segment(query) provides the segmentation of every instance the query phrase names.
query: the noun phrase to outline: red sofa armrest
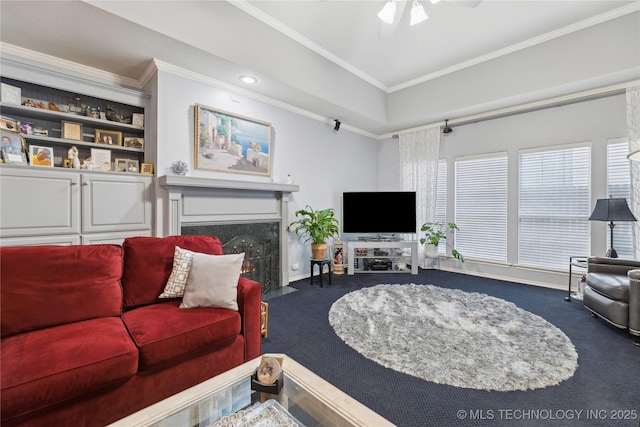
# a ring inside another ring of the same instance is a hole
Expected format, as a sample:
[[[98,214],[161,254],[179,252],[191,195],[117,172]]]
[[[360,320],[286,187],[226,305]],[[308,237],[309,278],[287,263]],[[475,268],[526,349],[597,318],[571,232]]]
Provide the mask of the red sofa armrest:
[[[241,332],[245,340],[245,361],[258,357],[261,353],[261,283],[245,278],[241,276],[238,282],[237,293],[237,298],[239,311],[242,321],[242,328]]]

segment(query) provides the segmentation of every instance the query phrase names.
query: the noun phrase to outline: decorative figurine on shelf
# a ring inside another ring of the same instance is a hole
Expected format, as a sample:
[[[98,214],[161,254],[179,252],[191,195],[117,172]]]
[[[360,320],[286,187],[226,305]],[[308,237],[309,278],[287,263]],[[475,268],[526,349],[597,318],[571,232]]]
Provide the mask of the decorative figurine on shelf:
[[[94,168],[93,162],[91,157],[90,156],[86,158],[82,164],[82,169],[91,170],[95,169]]]
[[[115,110],[113,106],[107,105],[106,108],[106,119],[110,121],[117,121],[117,118]]]
[[[182,176],[186,176],[188,172],[188,165],[185,163],[181,161],[175,161],[175,162],[171,164],[170,168],[169,168],[171,173],[175,175]]]
[[[117,117],[117,118],[120,123],[131,124],[132,122],[132,117],[126,117],[123,115],[121,115]]]
[[[75,95],[74,100],[73,102],[69,104],[70,110],[70,112],[72,112],[78,115],[81,115],[82,108],[81,105],[81,98],[79,95]]]
[[[80,163],[78,150],[76,146],[72,146],[68,151],[68,158],[70,161],[70,167],[76,169],[80,169]]]

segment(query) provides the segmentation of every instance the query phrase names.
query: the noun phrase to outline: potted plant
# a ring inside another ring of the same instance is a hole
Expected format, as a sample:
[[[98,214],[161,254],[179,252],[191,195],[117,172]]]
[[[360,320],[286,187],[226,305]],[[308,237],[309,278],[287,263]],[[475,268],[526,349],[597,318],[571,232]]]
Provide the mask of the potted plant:
[[[288,230],[294,231],[298,238],[304,238],[306,242],[311,242],[312,255],[313,259],[327,259],[326,248],[326,240],[330,237],[337,235],[339,232],[338,221],[335,217],[335,212],[333,208],[329,208],[321,210],[315,210],[308,206],[295,212],[295,216],[299,218],[288,226]]]
[[[427,255],[433,258],[437,257],[438,246],[440,242],[446,240],[446,233],[448,229],[453,230],[459,230],[457,225],[454,223],[426,223],[421,226],[421,231],[424,232],[424,237],[420,238],[420,243],[423,244],[427,243]],[[452,248],[452,256],[464,263],[464,256],[454,248]]]

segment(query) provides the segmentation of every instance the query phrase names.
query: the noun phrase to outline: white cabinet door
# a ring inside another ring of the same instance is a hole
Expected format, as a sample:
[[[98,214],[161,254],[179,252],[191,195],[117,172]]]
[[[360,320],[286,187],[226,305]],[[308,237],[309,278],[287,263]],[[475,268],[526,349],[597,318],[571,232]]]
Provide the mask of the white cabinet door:
[[[82,173],[82,233],[98,233],[139,230],[151,230],[152,211],[151,188],[152,177],[147,176],[120,174]]]
[[[77,172],[54,171],[37,167],[21,168],[17,167],[3,166],[0,170],[0,237],[66,235],[79,233],[79,176]]]

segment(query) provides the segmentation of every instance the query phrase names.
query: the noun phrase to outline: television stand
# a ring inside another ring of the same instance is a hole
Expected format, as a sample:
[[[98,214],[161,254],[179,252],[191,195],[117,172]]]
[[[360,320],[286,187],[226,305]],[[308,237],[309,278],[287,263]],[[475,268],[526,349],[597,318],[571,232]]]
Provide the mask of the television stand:
[[[359,236],[357,241],[384,242],[399,242],[401,239],[398,237],[392,234],[393,235],[377,234],[379,235],[371,236]]]
[[[384,272],[393,273],[405,273],[410,272],[415,275],[418,274],[418,241],[385,241],[369,240],[365,241],[359,240],[357,241],[350,241],[347,243],[348,251],[348,274],[371,272],[378,273]]]

